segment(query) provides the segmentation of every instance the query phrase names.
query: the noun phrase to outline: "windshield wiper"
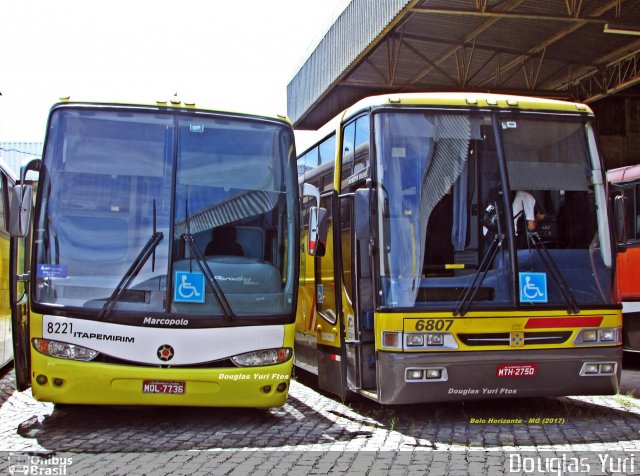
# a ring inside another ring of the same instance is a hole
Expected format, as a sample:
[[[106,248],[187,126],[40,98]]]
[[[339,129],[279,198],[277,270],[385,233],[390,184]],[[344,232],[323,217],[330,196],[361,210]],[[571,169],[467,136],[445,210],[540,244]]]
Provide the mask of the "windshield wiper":
[[[200,270],[204,276],[207,284],[209,288],[225,315],[227,319],[231,320],[236,317],[224,293],[210,267],[196,244],[190,231],[190,220],[188,210],[188,204],[185,202],[186,214],[186,232],[179,236],[184,240],[190,251],[191,255],[196,261]]]
[[[459,316],[463,317],[468,311],[490,268],[492,266],[499,249],[500,249],[504,236],[501,232],[497,232],[494,236],[492,241],[477,270],[470,285],[466,289],[453,313],[454,316]]]
[[[534,247],[539,253],[543,263],[556,283],[568,307],[568,312],[572,314],[578,314],[580,311],[577,301],[564,277],[558,267],[554,259],[544,245],[537,231],[532,233],[529,233],[529,240]]]
[[[163,239],[163,233],[156,230],[156,208],[154,199],[153,204],[153,228],[152,235],[134,260],[129,268],[124,275],[103,307],[100,318],[103,320],[109,316],[116,304],[124,294],[150,257],[153,256],[152,263],[152,272],[154,271],[155,265],[155,250],[158,245]]]

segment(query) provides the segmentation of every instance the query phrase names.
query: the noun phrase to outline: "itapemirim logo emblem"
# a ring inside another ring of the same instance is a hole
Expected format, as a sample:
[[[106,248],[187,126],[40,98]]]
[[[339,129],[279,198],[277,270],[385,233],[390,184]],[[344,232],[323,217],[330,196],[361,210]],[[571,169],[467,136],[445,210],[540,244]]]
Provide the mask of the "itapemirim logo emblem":
[[[157,351],[157,355],[160,360],[164,361],[168,361],[172,359],[174,355],[174,350],[172,346],[165,344],[159,347]]]

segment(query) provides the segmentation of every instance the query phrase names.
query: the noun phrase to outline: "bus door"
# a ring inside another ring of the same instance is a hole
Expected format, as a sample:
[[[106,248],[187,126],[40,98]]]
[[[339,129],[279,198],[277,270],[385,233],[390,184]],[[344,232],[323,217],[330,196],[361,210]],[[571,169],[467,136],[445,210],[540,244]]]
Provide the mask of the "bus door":
[[[30,336],[28,289],[29,258],[31,237],[31,214],[33,203],[33,190],[31,185],[14,186],[12,193],[9,217],[10,246],[9,283],[10,292],[9,297],[11,312],[11,318],[16,386],[19,392],[31,387],[31,369]],[[22,175],[21,183],[24,183],[26,171],[32,168],[37,170],[39,161],[32,161],[26,167]]]
[[[350,389],[356,391],[362,391],[376,392],[376,367],[375,338],[373,320],[373,299],[371,265],[371,258],[369,250],[369,239],[358,239],[354,231],[354,194],[340,196],[342,287],[343,310],[345,329],[345,348],[347,371],[347,382]]]
[[[371,269],[372,257],[369,249],[370,239],[370,203],[368,198],[371,192],[369,183],[371,178],[370,151],[371,123],[369,114],[362,114],[344,125],[342,137],[340,169],[340,210],[342,287],[343,311],[345,322],[345,351],[347,363],[347,380],[349,388],[356,391],[376,392],[376,358],[374,337],[373,300]],[[359,204],[360,223],[365,230],[356,231],[356,204]],[[362,201],[363,194],[368,196]],[[368,395],[374,398],[378,395]]]
[[[31,386],[30,352],[29,335],[30,335],[28,297],[25,287],[25,283],[21,281],[19,268],[21,268],[23,256],[19,256],[25,251],[26,246],[19,243],[20,238],[12,238],[10,245],[10,270],[9,281],[10,291],[9,296],[11,311],[11,320],[13,344],[14,364],[17,388],[20,392]]]
[[[344,348],[344,330],[341,293],[340,264],[341,257],[339,215],[337,193],[332,190],[322,194],[320,204],[327,212],[328,234],[326,242],[324,256],[317,255],[315,259],[316,316],[316,327],[318,364],[318,385],[322,389],[338,396],[345,400],[348,389],[346,382],[346,366]]]

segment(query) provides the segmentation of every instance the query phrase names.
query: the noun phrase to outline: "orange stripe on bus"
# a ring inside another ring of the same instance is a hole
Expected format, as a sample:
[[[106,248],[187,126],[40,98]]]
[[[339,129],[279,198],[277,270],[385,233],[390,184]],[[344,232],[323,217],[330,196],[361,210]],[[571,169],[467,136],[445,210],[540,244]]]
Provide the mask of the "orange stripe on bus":
[[[309,319],[309,325],[307,329],[312,331],[315,330],[315,314],[316,298],[314,297],[312,301],[312,302]]]

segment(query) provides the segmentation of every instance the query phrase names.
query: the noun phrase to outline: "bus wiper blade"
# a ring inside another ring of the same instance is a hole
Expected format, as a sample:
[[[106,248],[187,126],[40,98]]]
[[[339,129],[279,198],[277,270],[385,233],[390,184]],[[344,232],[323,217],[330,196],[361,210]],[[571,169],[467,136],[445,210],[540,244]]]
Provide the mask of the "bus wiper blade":
[[[154,231],[145,245],[136,257],[111,295],[106,302],[102,310],[100,318],[103,320],[109,316],[116,304],[126,291],[150,257],[155,254],[155,250],[158,245],[163,239],[163,232]]]
[[[568,312],[572,314],[578,314],[580,311],[577,301],[564,277],[558,267],[555,261],[544,245],[538,233],[534,232],[529,234],[529,240],[540,255],[543,263],[550,273],[557,285],[568,307]]]
[[[180,236],[185,242],[204,276],[209,288],[228,320],[230,320],[236,317],[224,293],[207,262],[197,246],[193,238],[193,235],[189,233],[185,233]]]
[[[453,313],[454,316],[459,316],[463,317],[468,311],[489,270],[492,265],[503,240],[503,235],[500,233],[496,233],[493,238],[488,250],[478,268],[471,283],[466,289],[457,306]]]
[[[104,305],[100,316],[101,320],[107,319],[116,304],[124,294],[149,258],[152,256],[152,272],[155,272],[155,250],[158,245],[163,239],[163,233],[157,231],[156,202],[154,198],[153,205],[152,235],[136,257],[129,268]]]

